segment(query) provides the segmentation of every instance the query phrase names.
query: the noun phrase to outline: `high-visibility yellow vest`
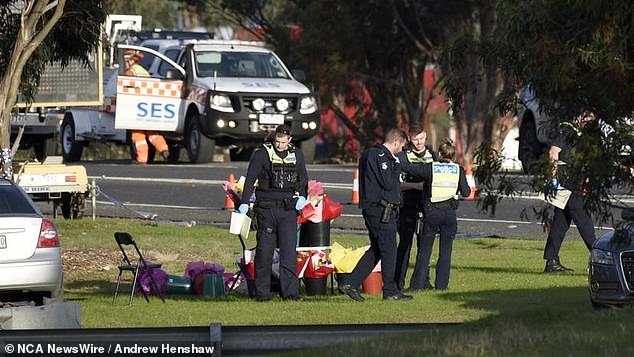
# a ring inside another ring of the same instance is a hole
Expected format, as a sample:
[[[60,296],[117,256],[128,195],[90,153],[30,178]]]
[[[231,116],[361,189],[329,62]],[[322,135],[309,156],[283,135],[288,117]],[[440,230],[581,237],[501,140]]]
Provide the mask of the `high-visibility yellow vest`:
[[[453,163],[432,162],[432,169],[431,196],[430,200],[432,203],[445,201],[456,197],[460,174],[459,164]]]
[[[271,163],[271,182],[266,182],[268,181],[265,176],[259,178],[258,181],[260,185],[266,183],[269,188],[273,189],[293,191],[297,190],[296,184],[297,185],[299,181],[296,165],[297,165],[297,160],[294,148],[290,143],[285,159],[278,156],[275,149],[271,143],[266,143],[263,145],[266,150]]]
[[[424,164],[433,162],[433,158],[431,153],[432,152],[426,149],[423,155],[420,155],[420,153],[415,153],[413,150],[409,149],[406,152],[406,156],[409,163],[414,164]],[[420,178],[410,174],[402,173],[402,182],[421,182]],[[408,191],[402,192],[407,195],[412,193]]]
[[[133,76],[142,76],[144,77],[149,76],[149,72],[142,66],[137,63],[135,63],[127,70],[126,75]]]
[[[433,158],[430,151],[426,149],[425,150],[424,155],[420,156],[412,150],[407,150],[406,152],[408,161],[413,164],[427,163],[431,163],[433,160]]]

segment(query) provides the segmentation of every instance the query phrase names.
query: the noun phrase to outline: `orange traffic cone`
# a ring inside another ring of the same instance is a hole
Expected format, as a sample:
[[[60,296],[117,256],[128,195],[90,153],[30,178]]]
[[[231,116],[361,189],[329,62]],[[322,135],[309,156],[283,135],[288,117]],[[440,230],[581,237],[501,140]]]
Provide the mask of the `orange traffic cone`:
[[[224,207],[224,209],[230,210],[228,209],[234,209],[235,207],[233,200],[230,197],[228,193],[225,198]],[[229,174],[228,181],[232,187],[232,189],[235,183],[235,178],[233,174]]]
[[[351,203],[354,204],[359,204],[359,178],[358,180],[359,174],[359,170],[355,169],[353,173],[353,186],[351,199]]]
[[[475,200],[477,189],[475,181],[471,167],[466,168],[466,175],[467,181],[471,190],[471,191],[469,196],[464,199],[467,200]]]

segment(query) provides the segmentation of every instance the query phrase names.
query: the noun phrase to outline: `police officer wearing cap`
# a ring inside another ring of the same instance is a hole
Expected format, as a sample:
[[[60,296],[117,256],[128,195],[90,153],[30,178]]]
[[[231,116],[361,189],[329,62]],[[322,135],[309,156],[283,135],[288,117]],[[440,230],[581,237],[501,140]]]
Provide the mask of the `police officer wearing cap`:
[[[440,233],[439,257],[436,266],[435,289],[448,289],[453,241],[457,232],[457,218],[456,211],[458,207],[458,193],[464,197],[469,196],[470,192],[464,169],[455,162],[455,148],[452,142],[448,141],[440,146],[438,152],[439,159],[429,164],[410,167],[415,173],[423,179],[430,195],[424,206],[425,216],[422,239],[419,240],[420,244],[409,291],[424,289],[424,284],[429,280],[429,263],[436,234]]]
[[[283,299],[299,300],[299,284],[296,272],[296,250],[297,214],[306,204],[307,184],[308,180],[304,157],[302,151],[291,144],[291,134],[290,127],[284,124],[277,127],[271,142],[266,143],[253,154],[249,163],[241,202],[248,202],[255,189],[254,210],[257,223],[257,244],[255,260],[255,299],[259,301],[272,300],[270,291],[273,254],[276,247],[280,248],[280,294]],[[249,208],[248,203],[242,203],[237,210],[242,214],[246,214]],[[257,187],[254,186],[257,178]]]
[[[359,164],[359,172],[360,206],[369,235],[370,247],[361,258],[345,283],[338,288],[355,301],[363,302],[364,298],[358,290],[362,282],[369,274],[380,260],[383,282],[383,298],[387,300],[411,300],[412,296],[402,294],[399,290],[395,280],[397,215],[401,200],[400,180],[401,168],[400,162],[396,155],[400,153],[407,140],[406,134],[398,129],[391,129],[386,135],[384,143],[375,145],[365,150],[362,155]]]
[[[429,195],[425,188],[424,183],[421,178],[403,172],[401,186],[402,194],[402,206],[399,211],[398,231],[399,241],[397,250],[396,277],[397,285],[399,289],[403,289],[405,284],[405,279],[407,272],[414,233],[417,235],[417,249],[419,250],[421,245],[420,240],[422,236],[423,212],[423,203]],[[413,126],[410,132],[410,145],[399,154],[400,161],[415,165],[430,163],[438,158],[436,154],[432,149],[430,145],[425,145],[427,135],[423,128],[419,126]],[[430,284],[428,279],[421,285],[412,285],[413,281],[410,282],[410,288],[420,289],[421,288],[429,288]]]

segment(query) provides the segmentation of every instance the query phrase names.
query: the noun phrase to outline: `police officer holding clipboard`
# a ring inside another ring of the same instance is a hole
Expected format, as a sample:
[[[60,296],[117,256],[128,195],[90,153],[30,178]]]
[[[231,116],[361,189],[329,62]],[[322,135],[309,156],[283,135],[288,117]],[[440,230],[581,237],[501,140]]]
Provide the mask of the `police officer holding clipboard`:
[[[585,209],[585,195],[580,188],[575,188],[577,185],[567,181],[565,172],[567,164],[572,160],[572,152],[574,148],[572,142],[576,136],[578,141],[582,133],[573,123],[563,122],[560,127],[558,134],[551,144],[549,150],[549,157],[555,165],[557,171],[553,181],[553,190],[561,189],[559,180],[563,181],[563,187],[570,187],[570,195],[562,207],[555,207],[552,222],[545,247],[543,256],[546,261],[544,273],[564,273],[574,271],[561,264],[559,254],[560,248],[571,223],[574,222],[589,252],[596,238],[591,215]],[[576,125],[583,127],[589,120],[595,120],[594,116],[587,113],[577,118]]]
[[[272,140],[255,151],[249,163],[242,198],[242,203],[237,210],[242,214],[246,214],[249,209],[248,203],[254,190],[256,194],[254,210],[257,221],[257,244],[255,260],[255,299],[259,301],[271,301],[270,291],[273,255],[275,247],[280,247],[280,291],[282,299],[299,300],[299,283],[296,273],[296,241],[297,225],[296,221],[298,213],[307,203],[306,199],[308,178],[304,158],[302,151],[292,145],[290,126],[282,124],[277,127]],[[257,178],[257,187],[253,187]]]

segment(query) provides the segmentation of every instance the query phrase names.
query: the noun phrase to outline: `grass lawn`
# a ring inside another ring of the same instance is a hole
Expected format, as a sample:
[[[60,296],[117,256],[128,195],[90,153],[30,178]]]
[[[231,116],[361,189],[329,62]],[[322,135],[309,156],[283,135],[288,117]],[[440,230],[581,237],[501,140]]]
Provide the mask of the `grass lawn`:
[[[187,262],[199,260],[221,263],[230,271],[237,270],[233,260],[241,253],[240,241],[226,230],[208,226],[189,227],[148,224],[140,221],[100,219],[96,222],[85,220],[56,220],[64,250],[66,299],[81,305],[81,327],[203,326],[216,322],[226,325],[303,324],[389,323],[426,323],[463,322],[461,326],[321,350],[303,351],[302,355],[419,355],[500,356],[551,355],[560,356],[634,354],[634,348],[629,339],[633,332],[631,321],[634,316],[632,308],[596,311],[590,306],[587,283],[587,251],[581,240],[565,241],[561,251],[561,261],[576,272],[570,274],[554,275],[542,273],[545,264],[542,258],[544,240],[520,240],[483,238],[455,241],[450,286],[447,291],[429,291],[415,294],[411,302],[382,301],[381,296],[367,296],[366,302],[361,304],[339,294],[307,298],[298,302],[282,301],[279,297],[268,303],[256,303],[245,296],[232,294],[222,299],[169,295],[164,304],[154,297],[149,304],[136,296],[132,306],[127,305],[126,289],[115,307],[111,302],[120,254],[113,238],[114,231],[128,231],[133,235],[148,258],[161,263],[169,274],[182,275]],[[368,237],[332,236],[331,240],[348,247],[366,245]],[[432,265],[438,255],[434,251]],[[409,271],[413,270],[413,257]]]

